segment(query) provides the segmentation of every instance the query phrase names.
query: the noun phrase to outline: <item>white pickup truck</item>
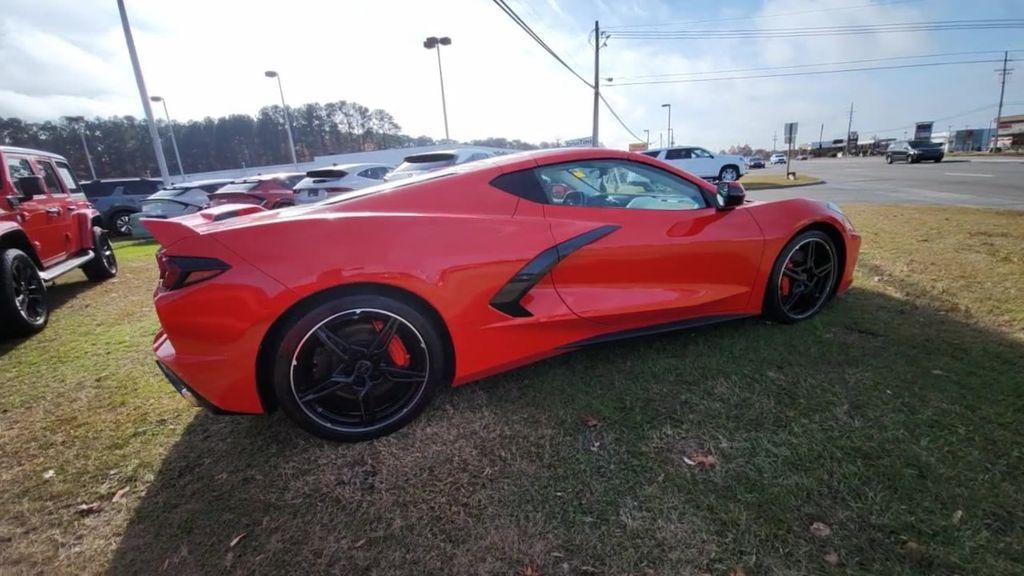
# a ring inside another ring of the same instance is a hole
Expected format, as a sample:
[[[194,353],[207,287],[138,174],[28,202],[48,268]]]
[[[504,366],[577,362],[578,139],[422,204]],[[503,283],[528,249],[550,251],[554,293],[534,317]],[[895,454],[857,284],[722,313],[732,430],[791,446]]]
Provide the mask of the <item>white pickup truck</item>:
[[[704,179],[727,181],[737,180],[747,172],[747,165],[745,159],[740,155],[714,154],[703,148],[692,146],[677,146],[669,148],[662,148],[645,151],[642,153],[687,171]]]

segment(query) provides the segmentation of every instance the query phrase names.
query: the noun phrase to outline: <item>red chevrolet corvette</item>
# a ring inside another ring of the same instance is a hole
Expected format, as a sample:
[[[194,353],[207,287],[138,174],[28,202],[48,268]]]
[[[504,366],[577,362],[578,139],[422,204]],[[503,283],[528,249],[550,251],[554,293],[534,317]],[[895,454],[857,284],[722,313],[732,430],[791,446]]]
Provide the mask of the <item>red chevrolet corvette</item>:
[[[219,412],[254,414],[280,408],[308,431],[334,440],[362,440],[392,432],[414,419],[439,385],[458,385],[587,345],[759,314],[790,323],[815,315],[830,298],[850,287],[861,240],[850,222],[835,205],[804,199],[749,203],[739,183],[709,183],[644,155],[601,149],[568,149],[508,155],[346,194],[318,204],[275,211],[249,205],[224,205],[178,219],[145,221],[159,243],[160,282],[153,299],[162,327],[153,344],[160,368],[182,395]]]

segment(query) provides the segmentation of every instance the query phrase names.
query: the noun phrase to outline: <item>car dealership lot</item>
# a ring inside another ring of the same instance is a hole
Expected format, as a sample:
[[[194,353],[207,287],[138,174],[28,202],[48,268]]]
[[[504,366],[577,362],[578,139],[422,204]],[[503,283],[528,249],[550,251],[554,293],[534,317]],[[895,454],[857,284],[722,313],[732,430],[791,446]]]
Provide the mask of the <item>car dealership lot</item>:
[[[895,163],[888,166],[881,157],[843,159],[827,158],[791,162],[791,170],[816,176],[825,180],[825,184],[790,189],[755,191],[750,193],[751,198],[768,200],[795,197],[809,197],[843,203],[941,204],[1024,210],[1024,161],[1012,159],[972,159],[948,158],[939,163],[926,162],[915,164]],[[785,173],[785,166],[770,166],[764,170],[769,173]]]
[[[453,574],[538,572],[542,574],[699,573],[812,573],[829,569],[822,556],[835,551],[844,569],[858,573],[1020,574],[1024,464],[1017,449],[1024,349],[1024,271],[1017,248],[1024,240],[1024,213],[944,207],[847,206],[865,241],[854,289],[812,321],[788,327],[752,320],[581,351],[442,394],[418,422],[386,439],[342,446],[310,438],[281,416],[217,418],[184,405],[152,364],[149,343],[157,324],[150,302],[156,275],[152,244],[119,244],[122,274],[116,281],[91,286],[76,272],[52,289],[57,314],[50,329],[31,339],[0,343],[0,431],[0,572],[97,573],[287,573],[299,567],[315,573]],[[819,538],[808,530],[814,521],[829,525],[832,535]]]

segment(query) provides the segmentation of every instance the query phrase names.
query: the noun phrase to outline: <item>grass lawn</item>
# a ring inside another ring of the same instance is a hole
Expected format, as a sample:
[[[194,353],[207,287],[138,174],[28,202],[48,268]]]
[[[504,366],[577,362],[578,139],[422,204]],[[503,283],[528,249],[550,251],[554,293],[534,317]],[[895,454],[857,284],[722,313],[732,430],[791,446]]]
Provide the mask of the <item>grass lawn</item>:
[[[823,183],[820,178],[797,172],[796,180],[789,180],[785,174],[770,173],[752,171],[747,173],[740,181],[746,190],[757,190],[783,188],[809,185]]]
[[[790,327],[752,320],[577,352],[439,395],[423,417],[404,430],[376,442],[334,445],[306,436],[282,417],[215,417],[185,406],[154,367],[148,345],[157,325],[149,298],[156,276],[152,244],[119,245],[122,275],[114,281],[92,286],[77,271],[52,290],[58,306],[47,330],[31,340],[0,343],[0,572],[61,574],[333,573],[338,574],[732,574],[1022,574],[1024,562],[1024,213],[949,208],[856,206],[849,210],[865,239],[856,287],[812,321]]]

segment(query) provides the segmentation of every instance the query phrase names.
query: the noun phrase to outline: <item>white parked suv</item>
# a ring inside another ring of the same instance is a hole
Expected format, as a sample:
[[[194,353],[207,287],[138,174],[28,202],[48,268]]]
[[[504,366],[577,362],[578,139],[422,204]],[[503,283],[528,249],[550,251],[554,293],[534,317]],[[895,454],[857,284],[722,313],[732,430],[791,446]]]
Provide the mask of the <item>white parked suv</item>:
[[[384,178],[391,170],[390,166],[372,163],[338,165],[306,171],[306,177],[296,184],[293,189],[295,196],[295,204],[304,204],[317,202],[336,195],[384,183]]]
[[[787,158],[786,154],[780,153],[774,153],[770,158],[770,163],[774,165],[775,164],[787,164]]]
[[[704,148],[692,146],[677,146],[669,148],[653,149],[642,153],[653,157],[705,179],[728,181],[739,180],[747,171],[747,164],[744,158],[738,155],[718,154],[713,154]]]

